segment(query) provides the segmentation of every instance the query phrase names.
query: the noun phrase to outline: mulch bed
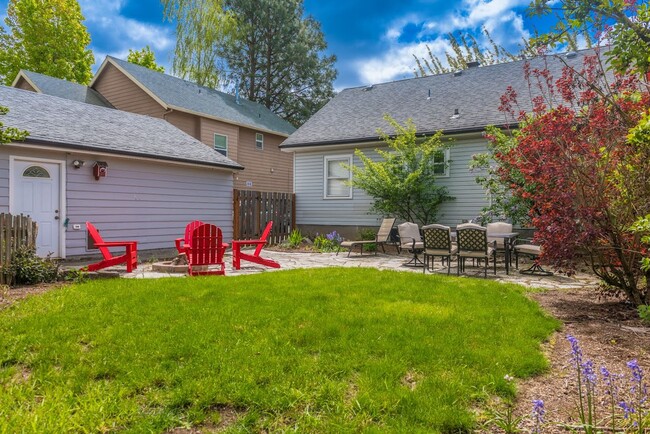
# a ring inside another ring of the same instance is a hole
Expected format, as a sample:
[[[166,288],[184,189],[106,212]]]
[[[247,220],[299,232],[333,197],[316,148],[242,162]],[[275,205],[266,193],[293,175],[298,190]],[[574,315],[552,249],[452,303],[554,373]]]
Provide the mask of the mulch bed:
[[[547,374],[518,383],[517,414],[524,416],[531,414],[533,399],[542,399],[545,405],[547,425],[542,429],[542,433],[559,433],[570,432],[563,426],[576,424],[578,420],[576,408],[577,398],[575,375],[570,366],[571,356],[571,347],[565,336],[572,335],[578,339],[584,360],[591,359],[597,373],[603,365],[612,373],[625,374],[626,378],[622,384],[626,387],[630,372],[626,362],[636,359],[646,374],[646,379],[650,377],[650,328],[639,319],[636,309],[624,300],[600,297],[597,288],[570,291],[560,291],[556,290],[531,294],[531,298],[535,300],[549,313],[562,321],[564,325],[561,331],[556,334],[546,346],[545,350],[550,362],[550,369]],[[526,419],[525,426],[532,427],[532,423]]]

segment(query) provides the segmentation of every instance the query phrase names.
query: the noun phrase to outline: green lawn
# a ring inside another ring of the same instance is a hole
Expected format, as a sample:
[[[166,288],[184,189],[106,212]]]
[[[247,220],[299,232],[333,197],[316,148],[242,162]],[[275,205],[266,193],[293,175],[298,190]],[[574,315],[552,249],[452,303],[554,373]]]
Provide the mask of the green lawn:
[[[487,392],[507,397],[515,392],[503,378],[507,374],[525,378],[547,368],[538,346],[559,325],[523,295],[523,288],[484,280],[367,269],[333,268],[274,272],[235,277],[177,278],[158,280],[115,279],[70,286],[25,300],[0,314],[0,432],[95,432],[99,431],[162,432],[174,427],[224,428],[223,416],[228,415],[227,432],[470,432],[475,422],[474,412]]]

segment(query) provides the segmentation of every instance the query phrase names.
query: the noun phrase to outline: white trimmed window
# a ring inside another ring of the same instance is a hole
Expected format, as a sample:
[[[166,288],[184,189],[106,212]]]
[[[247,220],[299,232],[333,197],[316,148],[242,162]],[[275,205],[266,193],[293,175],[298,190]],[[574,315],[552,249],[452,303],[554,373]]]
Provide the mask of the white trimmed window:
[[[227,157],[228,155],[228,137],[225,135],[223,135],[215,133],[214,136],[214,149],[223,155]]]
[[[434,156],[434,161],[433,165],[434,169],[434,175],[441,177],[449,177],[449,150],[447,149],[445,150],[441,150],[437,152]]]
[[[261,150],[263,150],[264,146],[264,137],[262,133],[256,133],[256,149]]]
[[[324,199],[352,199],[352,187],[345,184],[351,180],[352,175],[350,169],[342,165],[352,166],[352,155],[339,155],[337,156],[326,156],[324,160]]]

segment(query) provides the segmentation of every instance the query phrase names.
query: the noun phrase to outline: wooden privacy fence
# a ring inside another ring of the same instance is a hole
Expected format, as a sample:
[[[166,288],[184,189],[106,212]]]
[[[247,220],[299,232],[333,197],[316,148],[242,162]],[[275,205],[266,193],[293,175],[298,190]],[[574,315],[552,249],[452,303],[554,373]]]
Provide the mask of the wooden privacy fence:
[[[269,220],[273,220],[273,228],[267,240],[272,244],[278,244],[285,240],[295,226],[295,193],[264,192],[234,189],[234,219],[233,223],[234,239],[258,239]]]
[[[37,234],[37,223],[30,218],[21,214],[16,216],[6,213],[0,213],[0,284],[8,284],[11,280],[11,275],[8,271],[13,255],[20,247],[35,246]]]

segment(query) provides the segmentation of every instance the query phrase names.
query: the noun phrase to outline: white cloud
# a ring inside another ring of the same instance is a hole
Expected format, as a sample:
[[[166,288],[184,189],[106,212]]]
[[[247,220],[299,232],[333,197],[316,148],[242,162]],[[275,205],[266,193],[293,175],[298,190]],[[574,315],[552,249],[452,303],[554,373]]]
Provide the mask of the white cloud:
[[[96,43],[91,43],[97,61],[101,62],[107,53],[119,58],[125,58],[129,49],[139,50],[148,44],[157,56],[156,60],[167,68],[168,53],[173,47],[175,39],[171,29],[161,23],[156,25],[139,21],[123,16],[121,12],[127,0],[80,0],[80,5],[86,20],[86,24],[94,35],[101,35],[103,39],[103,49],[98,49]]]
[[[440,38],[432,41],[402,45],[396,45],[391,47],[387,53],[380,57],[360,60],[356,62],[356,66],[359,72],[359,76],[364,83],[369,84],[385,82],[397,79],[408,78],[414,77],[414,73],[416,66],[414,55],[419,58],[428,57],[427,45],[434,55],[440,56],[444,56],[444,52],[451,48],[446,40]]]
[[[459,8],[445,16],[423,18],[409,14],[394,20],[384,33],[384,54],[370,58],[361,59],[356,63],[359,79],[366,84],[383,82],[412,76],[416,65],[413,55],[419,58],[428,57],[426,45],[430,47],[433,54],[441,59],[445,59],[445,53],[450,47],[443,35],[460,31],[474,34],[481,44],[487,42],[480,32],[483,27],[487,29],[496,43],[507,48],[516,48],[521,45],[522,39],[526,39],[531,35],[524,27],[523,16],[516,10],[528,6],[529,0],[464,0]],[[417,41],[408,43],[400,43],[399,40],[405,26],[411,23],[423,26]]]

